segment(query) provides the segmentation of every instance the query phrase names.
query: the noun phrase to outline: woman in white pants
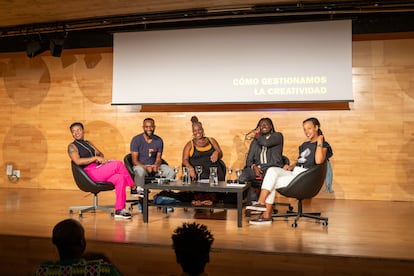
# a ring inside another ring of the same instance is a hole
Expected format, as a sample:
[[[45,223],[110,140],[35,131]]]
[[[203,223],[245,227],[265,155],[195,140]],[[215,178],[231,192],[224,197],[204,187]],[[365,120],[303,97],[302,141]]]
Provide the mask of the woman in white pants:
[[[299,157],[296,161],[289,165],[285,165],[283,168],[273,167],[269,168],[263,180],[260,195],[257,203],[251,206],[245,208],[249,210],[263,211],[262,215],[255,219],[250,220],[250,224],[272,224],[272,219],[271,215],[275,198],[276,189],[281,188],[286,186],[300,173],[319,164],[322,164],[326,159],[331,157],[333,153],[329,143],[325,141],[323,134],[320,128],[319,120],[315,118],[309,118],[303,121],[303,127],[304,133],[308,140],[299,146]]]

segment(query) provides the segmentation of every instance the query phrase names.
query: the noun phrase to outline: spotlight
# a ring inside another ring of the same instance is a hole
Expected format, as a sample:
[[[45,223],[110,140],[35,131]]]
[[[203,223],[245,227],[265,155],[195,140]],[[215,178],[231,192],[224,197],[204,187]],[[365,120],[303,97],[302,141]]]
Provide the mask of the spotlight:
[[[41,41],[30,41],[27,45],[26,51],[28,57],[32,58],[40,54],[45,51],[45,49],[41,43]]]
[[[60,57],[64,46],[64,39],[52,39],[51,38],[49,47],[50,49],[51,55],[55,57]]]

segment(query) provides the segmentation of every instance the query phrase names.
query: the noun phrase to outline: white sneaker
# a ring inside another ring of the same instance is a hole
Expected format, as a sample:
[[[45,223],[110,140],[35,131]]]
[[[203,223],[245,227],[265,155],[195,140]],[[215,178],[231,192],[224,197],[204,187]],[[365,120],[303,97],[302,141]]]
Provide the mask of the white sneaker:
[[[136,189],[132,189],[132,187],[130,191],[131,196],[136,197],[138,197],[143,198],[144,196],[144,189],[142,187],[138,186],[137,185]]]
[[[271,218],[264,218],[261,216],[258,217],[258,218],[250,220],[249,223],[253,225],[267,225],[272,224],[273,219]]]
[[[263,211],[262,212],[266,211],[266,206],[262,204],[256,203],[256,204],[249,206],[246,207],[246,210]]]

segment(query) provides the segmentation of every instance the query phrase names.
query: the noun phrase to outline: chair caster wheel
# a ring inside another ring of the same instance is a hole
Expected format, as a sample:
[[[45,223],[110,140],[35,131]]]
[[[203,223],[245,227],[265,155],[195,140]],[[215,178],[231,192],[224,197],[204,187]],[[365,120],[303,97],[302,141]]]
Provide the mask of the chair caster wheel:
[[[326,226],[324,227],[328,226],[328,221],[323,221],[322,224],[322,226]]]
[[[73,214],[73,210],[69,210],[69,215],[72,216]]]
[[[292,229],[293,228],[295,228],[299,225],[295,222],[291,224]]]
[[[83,218],[83,215],[80,211],[78,217],[81,218]]]

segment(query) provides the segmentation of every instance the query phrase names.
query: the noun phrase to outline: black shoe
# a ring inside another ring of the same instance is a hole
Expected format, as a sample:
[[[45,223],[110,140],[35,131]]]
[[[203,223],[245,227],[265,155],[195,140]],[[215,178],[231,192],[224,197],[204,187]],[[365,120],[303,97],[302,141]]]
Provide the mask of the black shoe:
[[[127,212],[124,210],[116,210],[115,213],[114,217],[116,218],[131,219],[132,217],[132,215],[128,212]]]

